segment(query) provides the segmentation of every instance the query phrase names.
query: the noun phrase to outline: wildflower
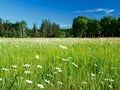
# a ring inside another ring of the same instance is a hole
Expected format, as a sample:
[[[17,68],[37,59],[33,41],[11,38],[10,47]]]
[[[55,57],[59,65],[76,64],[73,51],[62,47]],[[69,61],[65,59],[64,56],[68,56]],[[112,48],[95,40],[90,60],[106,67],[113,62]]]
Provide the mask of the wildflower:
[[[4,79],[0,78],[0,82],[1,81]]]
[[[28,64],[24,64],[23,67],[30,67],[32,65]]]
[[[113,68],[112,66],[111,70],[115,70],[114,66]]]
[[[37,68],[42,68],[42,66],[41,65],[37,65]]]
[[[63,83],[59,81],[58,80],[58,84],[62,85]]]
[[[67,47],[62,45],[60,45],[60,48],[65,49],[67,49]]]
[[[113,79],[109,79],[110,83],[111,82],[115,81]]]
[[[8,71],[8,69],[6,68],[2,68],[2,71]]]
[[[95,80],[97,78],[93,78],[92,76],[91,80]]]
[[[30,74],[30,71],[25,71],[24,73],[26,74]]]
[[[46,74],[47,77],[54,77],[50,74]]]
[[[49,84],[50,82],[50,81],[46,79],[45,82]]]
[[[95,74],[91,73],[91,76],[94,77],[95,77]]]
[[[60,73],[62,72],[61,68],[57,67],[56,66],[56,70]]]
[[[99,74],[103,74],[103,72],[99,72]]]
[[[85,81],[82,82],[83,86],[84,85],[88,83]]]
[[[69,60],[68,59],[64,59],[63,57],[62,61],[68,62]]]
[[[12,65],[12,68],[17,68],[17,66],[16,65]]]
[[[39,59],[39,55],[34,56],[37,58],[35,59]]]
[[[93,65],[96,67],[99,65],[95,64]]]
[[[37,84],[37,87],[42,88],[44,88],[44,85],[41,84]]]
[[[54,84],[52,83],[49,85],[54,86]]]
[[[112,85],[108,85],[109,88],[113,88]]]
[[[106,78],[103,80],[107,81],[110,80]]]
[[[26,80],[26,83],[30,84],[34,83],[30,80]]]
[[[72,65],[77,68],[78,68],[78,65],[73,62],[72,61]]]
[[[102,81],[99,83],[104,84],[104,82]]]

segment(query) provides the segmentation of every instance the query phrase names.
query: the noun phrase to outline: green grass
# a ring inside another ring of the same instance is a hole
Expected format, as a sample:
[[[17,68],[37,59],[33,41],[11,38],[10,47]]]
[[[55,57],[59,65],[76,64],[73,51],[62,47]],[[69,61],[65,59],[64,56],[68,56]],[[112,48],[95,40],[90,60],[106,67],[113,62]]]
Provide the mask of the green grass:
[[[43,90],[120,90],[120,39],[118,38],[104,38],[90,39],[84,38],[86,39],[76,38],[77,39],[72,38],[64,39],[65,38],[58,39],[60,38],[52,39],[54,38],[48,39],[49,38],[33,39],[7,39],[1,38],[0,41],[0,90],[37,90],[42,89],[42,86],[37,86],[37,84],[41,84],[44,86]],[[31,67],[23,67],[25,66],[22,66],[27,64],[31,65],[29,66]],[[26,82],[26,80],[30,80],[33,82]],[[6,71],[3,70],[5,67]],[[39,67],[36,66],[39,65]]]

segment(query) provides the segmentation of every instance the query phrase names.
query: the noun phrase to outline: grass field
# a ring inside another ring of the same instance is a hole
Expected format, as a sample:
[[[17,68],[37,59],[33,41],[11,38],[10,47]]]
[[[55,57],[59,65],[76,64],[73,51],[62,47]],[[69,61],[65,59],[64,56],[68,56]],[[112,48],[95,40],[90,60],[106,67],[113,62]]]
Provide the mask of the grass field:
[[[120,38],[102,38],[92,39],[82,38],[84,39],[79,38],[73,39],[75,38],[69,38],[67,39],[61,38],[52,39],[54,38],[49,39],[45,38],[37,39],[38,38],[30,39],[7,39],[1,38],[0,41],[0,90],[39,90],[43,89],[46,90],[120,90]]]

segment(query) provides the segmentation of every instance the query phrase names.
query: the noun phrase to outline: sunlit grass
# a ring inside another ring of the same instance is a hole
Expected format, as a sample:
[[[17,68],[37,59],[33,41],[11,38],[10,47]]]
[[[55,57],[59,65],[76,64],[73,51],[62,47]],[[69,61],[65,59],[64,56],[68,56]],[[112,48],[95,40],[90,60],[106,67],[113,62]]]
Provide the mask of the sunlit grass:
[[[74,39],[74,38],[63,39],[65,38],[58,39],[60,38],[53,39],[53,38],[49,39],[47,38],[35,39],[37,38],[31,39],[6,39],[2,38],[4,39],[0,39],[0,90],[37,90],[41,89],[48,90],[119,90],[120,88],[120,82],[119,84],[120,76],[120,39],[118,38],[105,38],[91,39],[83,38],[85,39],[78,38]]]

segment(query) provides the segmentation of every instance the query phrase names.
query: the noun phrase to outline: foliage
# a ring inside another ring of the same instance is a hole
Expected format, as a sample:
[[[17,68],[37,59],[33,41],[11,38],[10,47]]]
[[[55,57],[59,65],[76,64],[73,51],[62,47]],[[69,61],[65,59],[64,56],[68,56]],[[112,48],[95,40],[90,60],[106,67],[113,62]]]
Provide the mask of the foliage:
[[[75,37],[79,37],[80,36],[81,37],[86,35],[87,26],[88,20],[88,18],[84,16],[80,16],[76,18],[74,18],[73,23],[73,36]]]
[[[116,17],[112,16],[104,16],[100,21],[95,19],[91,19],[84,16],[79,16],[76,18],[74,18],[73,23],[73,33],[72,33],[74,37],[102,37],[100,36],[109,37],[116,36],[120,36],[120,31],[119,27],[120,28],[119,24],[120,22],[119,18],[117,19]]]
[[[0,18],[0,37],[21,37],[19,38],[28,37],[120,37],[120,17],[117,18],[113,16],[107,15],[109,16],[105,16],[99,20],[93,18],[89,18],[85,16],[79,16],[74,18],[73,21],[72,28],[60,28],[58,24],[50,22],[50,20],[42,20],[42,22],[39,28],[37,26],[34,22],[33,27],[32,29],[27,27],[27,25],[26,21],[22,20],[23,21],[17,21],[14,23],[12,23],[8,20],[5,21]]]
[[[88,37],[97,37],[101,35],[101,33],[100,29],[101,29],[100,25],[100,21],[99,21],[95,19],[89,19],[87,25],[88,28],[86,32]]]
[[[40,33],[42,37],[58,37],[59,35],[59,25],[55,23],[51,23],[51,22],[46,20],[42,20],[42,23],[40,29]]]
[[[116,36],[115,33],[117,29],[118,25],[118,21],[117,21],[116,17],[110,16],[105,16],[101,19],[101,23],[100,21],[102,29],[102,33],[105,37],[108,36]]]

